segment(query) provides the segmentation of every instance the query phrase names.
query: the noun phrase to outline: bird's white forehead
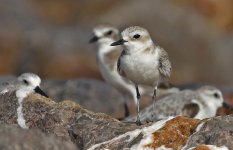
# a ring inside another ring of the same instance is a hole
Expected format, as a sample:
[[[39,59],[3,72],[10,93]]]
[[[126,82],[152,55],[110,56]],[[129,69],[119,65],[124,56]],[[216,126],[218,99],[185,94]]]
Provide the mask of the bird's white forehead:
[[[96,26],[93,30],[93,31],[96,36],[101,36],[105,34],[103,33],[109,32],[107,31],[111,30],[115,33],[118,34],[119,32],[119,31],[116,27],[109,25],[98,25],[100,26]]]
[[[29,82],[29,84],[33,85],[34,86],[39,86],[41,82],[41,80],[39,76],[33,73],[25,73],[21,74],[18,78],[18,81],[22,81],[25,80]]]
[[[201,96],[202,96],[206,99],[210,99],[208,98],[212,97],[214,101],[216,99],[219,100],[219,102],[222,102],[223,100],[223,95],[221,91],[215,87],[211,86],[204,86],[202,87],[197,90]],[[220,97],[218,98],[213,97],[216,92]]]
[[[215,87],[211,86],[204,86],[198,89],[198,91],[202,93],[207,93],[220,92],[221,94],[221,91]]]
[[[137,26],[134,26],[126,28],[123,32],[122,30],[121,36],[124,37],[130,37],[136,34],[143,35],[149,35],[148,31],[144,28]]]

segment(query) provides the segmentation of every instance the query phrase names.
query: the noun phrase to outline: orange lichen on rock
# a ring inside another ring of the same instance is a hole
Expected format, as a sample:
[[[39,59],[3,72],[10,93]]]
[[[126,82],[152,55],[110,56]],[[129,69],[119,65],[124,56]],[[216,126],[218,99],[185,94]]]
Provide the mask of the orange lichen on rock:
[[[195,130],[198,125],[199,123],[200,125],[201,120],[188,118],[186,117],[179,116],[167,122],[162,128],[157,131],[153,133],[153,143],[148,144],[143,147],[157,148],[161,146],[165,146],[167,148],[172,148],[175,150],[181,149],[185,144],[188,139],[188,138]]]

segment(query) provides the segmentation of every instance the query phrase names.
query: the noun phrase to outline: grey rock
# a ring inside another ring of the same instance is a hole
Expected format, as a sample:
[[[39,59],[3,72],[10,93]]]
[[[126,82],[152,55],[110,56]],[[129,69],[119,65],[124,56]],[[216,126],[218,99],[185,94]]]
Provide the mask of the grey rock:
[[[224,146],[228,147],[229,149],[233,149],[233,115],[230,115],[226,116],[211,118],[205,121],[199,131],[198,131],[191,136],[188,141],[186,149],[193,147],[195,147],[201,144],[211,145]]]
[[[49,97],[58,102],[58,101],[62,101],[63,99],[63,95],[65,88],[66,84],[66,80],[52,80],[46,79],[42,81],[41,86],[41,87],[45,93],[46,92],[49,96]],[[76,99],[78,99],[77,96]]]
[[[49,134],[53,134],[60,138],[64,140],[71,140],[81,149],[85,149],[90,146],[97,143],[113,138],[128,131],[133,130],[139,127],[134,124],[123,123],[109,116],[102,113],[94,113],[83,108],[79,105],[72,101],[67,100],[57,103],[50,99],[37,94],[30,94],[23,102],[23,115],[25,119],[26,125],[29,129],[33,128],[37,128],[45,133]],[[17,112],[18,102],[14,92],[10,92],[0,96],[0,103],[1,109],[4,108],[0,113],[1,117],[1,121],[0,123],[5,124],[17,125]]]
[[[45,150],[47,145],[52,145],[52,139],[51,142],[49,136],[54,136],[61,141],[72,141],[78,149],[87,149],[96,146],[94,149],[117,149],[130,148],[135,144],[139,143],[144,136],[144,132],[141,130],[135,130],[153,125],[154,123],[146,124],[142,126],[138,126],[134,123],[129,123],[121,122],[114,118],[102,113],[95,113],[83,108],[75,102],[67,100],[59,102],[56,102],[49,98],[47,98],[37,94],[31,94],[23,100],[23,115],[25,119],[26,125],[30,129],[24,133],[29,135],[25,137],[23,132],[21,140],[29,138],[28,142],[32,143],[37,140],[36,137],[31,137],[34,135],[37,136],[32,129],[36,128],[43,132],[43,134],[49,135],[48,139],[47,139],[42,136],[38,135],[39,140],[41,138],[42,143],[38,142],[38,147]],[[200,129],[200,130],[192,135],[189,139],[187,147],[192,147],[201,144],[210,144],[220,146],[224,145],[231,149],[233,145],[232,141],[233,123],[233,115],[228,116],[211,118],[207,120],[203,120],[204,125]],[[177,117],[166,123],[166,127],[157,132],[159,136],[153,140],[155,143],[159,141],[164,141],[164,139],[168,139],[167,143],[171,144],[171,139],[167,138],[171,133],[179,135],[184,132],[191,134],[200,122],[201,121],[183,117]],[[10,92],[0,96],[0,104],[1,108],[0,113],[0,124],[17,125],[17,113],[18,101],[14,92]],[[174,146],[182,147],[185,143],[180,143],[178,137],[172,141]],[[13,136],[8,139],[14,144],[18,144],[17,140],[14,140]],[[1,133],[1,125],[0,128],[0,144],[1,142],[1,135],[5,135]],[[56,146],[63,148],[60,144],[64,143],[62,142]],[[129,134],[129,131],[133,131],[135,134]],[[185,136],[185,141],[189,138]],[[173,130],[178,128],[181,130]],[[162,145],[154,145],[158,147]],[[33,134],[28,133],[33,131]],[[46,143],[42,140],[47,140]],[[124,137],[120,135],[125,134]],[[136,135],[134,131],[136,131]],[[159,135],[165,133],[163,135]]]
[[[12,125],[1,124],[0,127],[0,149],[3,150],[52,150],[50,149],[57,150],[73,150],[77,149],[75,145],[71,142],[67,141],[64,141],[58,138],[53,135],[48,135],[44,133],[37,129],[25,130],[22,129],[16,126]]]
[[[59,102],[60,101],[66,99],[72,100],[78,103],[87,109],[96,112],[101,112],[115,117],[116,118],[120,118],[124,117],[124,103],[123,105],[124,100],[123,96],[116,90],[112,87],[104,82],[90,79],[74,79],[72,80],[46,80],[42,81],[41,88],[52,98]]]
[[[109,117],[105,117],[101,118],[96,116],[96,119],[90,118],[94,116],[87,115],[89,114],[78,115],[76,121],[72,124],[70,132],[73,138],[72,139],[77,145],[80,148],[86,149],[91,146],[100,143],[107,141],[127,132],[136,129],[141,127],[135,126],[135,123],[123,123],[115,120]],[[117,144],[113,147],[120,149],[124,146],[125,147],[129,142],[129,137],[124,137],[126,138],[121,139],[114,144]],[[105,148],[109,148],[112,149],[110,144]]]

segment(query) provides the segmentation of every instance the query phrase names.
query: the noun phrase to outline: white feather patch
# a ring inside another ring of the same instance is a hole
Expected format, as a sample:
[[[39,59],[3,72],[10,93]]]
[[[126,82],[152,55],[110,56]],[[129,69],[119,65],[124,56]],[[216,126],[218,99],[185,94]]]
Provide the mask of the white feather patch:
[[[23,109],[23,101],[26,96],[31,92],[26,90],[20,89],[16,91],[16,96],[18,99],[18,103],[19,105],[17,109],[17,121],[19,126],[24,129],[28,129],[28,127],[26,125],[26,121],[25,121],[22,109]]]

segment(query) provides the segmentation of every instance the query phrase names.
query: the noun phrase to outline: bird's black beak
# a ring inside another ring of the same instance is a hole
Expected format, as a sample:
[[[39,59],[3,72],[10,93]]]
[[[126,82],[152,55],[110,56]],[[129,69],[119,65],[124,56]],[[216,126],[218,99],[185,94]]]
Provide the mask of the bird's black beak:
[[[89,40],[89,43],[93,43],[98,41],[99,39],[99,37],[95,36],[93,37]]]
[[[223,107],[232,111],[233,111],[233,106],[225,102],[223,102]]]
[[[45,92],[41,90],[39,86],[37,86],[34,90],[35,92],[41,95],[46,97],[47,98],[49,97],[47,96],[49,95],[45,94]]]
[[[122,45],[126,42],[128,42],[123,39],[120,39],[120,40],[112,43],[111,46]]]

